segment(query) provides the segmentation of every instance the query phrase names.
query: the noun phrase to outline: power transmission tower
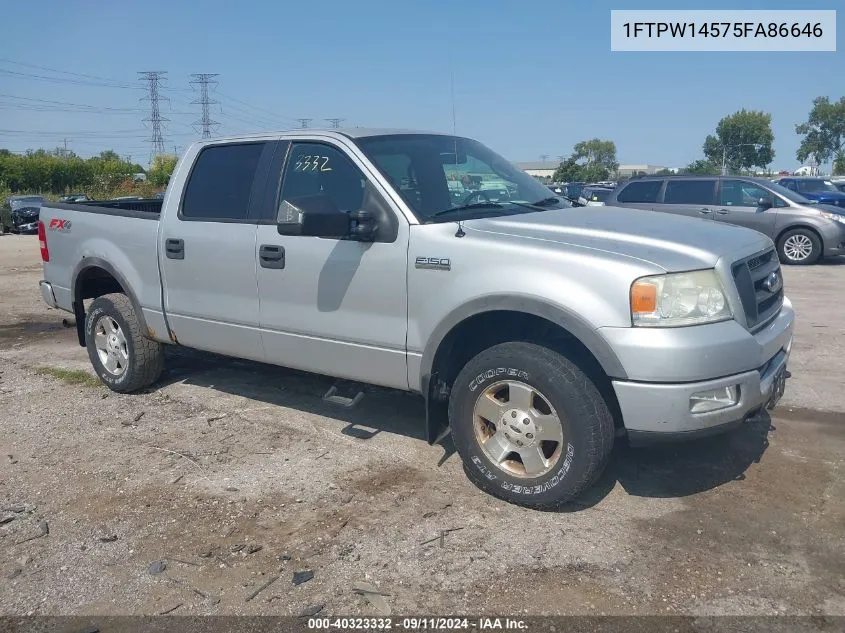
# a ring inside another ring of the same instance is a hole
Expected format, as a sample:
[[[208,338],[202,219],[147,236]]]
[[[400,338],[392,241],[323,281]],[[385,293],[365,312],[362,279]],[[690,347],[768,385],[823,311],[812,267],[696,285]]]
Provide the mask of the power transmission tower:
[[[339,128],[341,122],[345,121],[345,119],[341,118],[327,118],[326,121],[330,123],[332,128]]]
[[[218,127],[219,123],[211,119],[210,114],[210,105],[219,103],[209,98],[209,86],[215,87],[218,82],[212,79],[219,74],[201,73],[195,73],[190,76],[196,78],[189,83],[194,86],[199,86],[200,94],[200,98],[191,102],[193,104],[200,104],[202,109],[201,120],[193,122],[194,129],[201,127],[203,139],[211,138],[212,134],[212,129]]]
[[[545,154],[541,155],[540,154],[540,158],[543,163],[547,162],[547,160],[549,157],[549,155]]]
[[[298,120],[300,124],[300,128],[304,129],[309,127],[310,123],[313,120],[310,118],[300,118],[296,120]]]
[[[166,98],[161,96],[159,91],[167,72],[165,71],[146,71],[137,73],[140,75],[139,79],[147,83],[148,95],[140,100],[150,102],[150,115],[142,121],[151,125],[151,138],[147,140],[152,144],[152,148],[150,158],[150,163],[155,155],[163,154],[165,150],[165,143],[162,131],[162,124],[170,120],[161,116],[159,105],[160,100],[166,100]]]

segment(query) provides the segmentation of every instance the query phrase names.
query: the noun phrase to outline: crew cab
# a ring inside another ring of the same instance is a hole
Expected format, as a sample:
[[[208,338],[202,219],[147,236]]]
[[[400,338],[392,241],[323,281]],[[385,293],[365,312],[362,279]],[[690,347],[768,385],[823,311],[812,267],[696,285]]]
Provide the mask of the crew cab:
[[[620,208],[574,208],[482,144],[468,138],[426,133],[356,129],[279,133],[201,141],[190,146],[176,167],[163,200],[44,204],[38,229],[43,263],[42,297],[48,304],[75,313],[78,337],[100,379],[115,392],[132,392],[154,384],[164,369],[164,345],[178,345],[418,393],[426,409],[426,437],[433,443],[450,431],[469,477],[483,489],[512,502],[534,507],[555,507],[572,499],[593,482],[605,465],[616,437],[627,435],[632,442],[691,438],[732,428],[780,399],[785,388],[795,312],[784,294],[779,262],[771,239],[756,231],[702,220]],[[505,184],[467,189],[458,201],[454,181]]]

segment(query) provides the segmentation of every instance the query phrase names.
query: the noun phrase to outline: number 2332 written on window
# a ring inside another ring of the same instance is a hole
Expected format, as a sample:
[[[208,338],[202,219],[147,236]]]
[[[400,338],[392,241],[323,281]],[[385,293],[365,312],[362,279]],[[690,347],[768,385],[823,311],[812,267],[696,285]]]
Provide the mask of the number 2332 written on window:
[[[299,158],[296,162],[293,170],[297,172],[312,171],[332,171],[332,169],[329,165],[329,156],[308,155]]]

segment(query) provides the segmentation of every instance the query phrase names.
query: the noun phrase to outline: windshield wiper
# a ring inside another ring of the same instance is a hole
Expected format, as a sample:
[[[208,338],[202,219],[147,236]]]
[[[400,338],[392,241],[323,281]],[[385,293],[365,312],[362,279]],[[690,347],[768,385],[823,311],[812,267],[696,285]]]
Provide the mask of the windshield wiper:
[[[429,216],[429,220],[438,217],[457,212],[478,209],[494,209],[503,208],[503,204],[492,202],[480,202],[476,203],[468,204],[439,211]]]

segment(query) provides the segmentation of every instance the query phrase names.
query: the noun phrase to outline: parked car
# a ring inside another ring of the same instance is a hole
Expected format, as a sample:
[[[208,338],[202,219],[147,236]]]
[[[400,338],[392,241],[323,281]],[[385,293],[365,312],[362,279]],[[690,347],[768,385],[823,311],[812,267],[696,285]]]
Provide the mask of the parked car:
[[[681,175],[637,177],[618,187],[606,200],[605,205],[645,209],[752,228],[772,239],[776,245],[780,261],[787,264],[813,264],[821,258],[845,254],[845,215],[841,208],[817,204],[795,192],[763,178],[727,176],[700,176]]]
[[[789,177],[776,180],[776,183],[800,194],[810,200],[823,204],[833,205],[845,208],[845,192],[841,191],[828,179],[815,177]]]
[[[835,178],[830,181],[837,187],[839,191],[845,192],[845,178]]]
[[[36,232],[39,218],[40,208],[44,201],[44,197],[32,195],[16,195],[7,199],[0,210],[0,230],[3,234],[7,232],[20,233],[32,233]]]
[[[613,189],[604,187],[594,186],[583,187],[577,203],[581,206],[603,206],[607,197],[612,193]]]
[[[67,203],[91,201],[93,199],[84,194],[72,194],[58,198],[60,202]]]
[[[626,209],[568,208],[538,182],[477,141],[448,135],[358,130],[259,135],[193,143],[181,157],[159,212],[131,209],[131,202],[44,205],[39,228],[43,273],[40,292],[47,305],[74,312],[78,338],[99,377],[113,392],[134,392],[153,384],[163,371],[165,345],[179,345],[421,394],[426,409],[425,436],[432,443],[450,432],[470,478],[482,489],[515,503],[547,509],[568,502],[596,480],[610,456],[615,436],[626,433],[632,442],[688,438],[727,430],[779,400],[785,388],[795,314],[785,294],[772,240],[760,233],[719,223]],[[442,154],[452,152],[457,165],[498,175],[515,193],[506,201],[474,201],[455,207],[448,194]],[[345,399],[330,389],[323,399],[353,407],[364,391]],[[400,187],[410,162],[415,174],[413,196]]]

